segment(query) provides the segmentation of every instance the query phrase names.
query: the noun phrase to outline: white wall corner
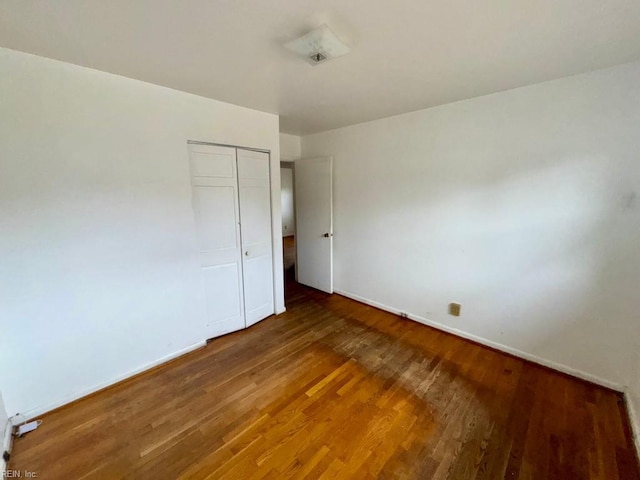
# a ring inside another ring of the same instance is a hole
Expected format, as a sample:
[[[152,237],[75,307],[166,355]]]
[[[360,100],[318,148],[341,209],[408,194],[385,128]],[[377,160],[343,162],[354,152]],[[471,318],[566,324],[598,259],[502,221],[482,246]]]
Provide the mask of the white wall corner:
[[[6,411],[1,393],[0,394],[0,430],[2,441],[2,446],[0,454],[3,454],[5,451],[10,453],[12,445],[12,437],[13,425]],[[7,469],[7,465],[3,457],[3,455],[0,455],[0,478],[4,478],[4,473]]]
[[[301,159],[301,137],[295,135],[280,133],[280,160],[285,161],[293,161]]]
[[[12,439],[13,423],[5,422],[4,429],[2,448],[2,453],[7,452],[11,453],[12,445]],[[0,478],[4,478],[4,474],[7,470],[7,463],[2,456],[0,459]]]

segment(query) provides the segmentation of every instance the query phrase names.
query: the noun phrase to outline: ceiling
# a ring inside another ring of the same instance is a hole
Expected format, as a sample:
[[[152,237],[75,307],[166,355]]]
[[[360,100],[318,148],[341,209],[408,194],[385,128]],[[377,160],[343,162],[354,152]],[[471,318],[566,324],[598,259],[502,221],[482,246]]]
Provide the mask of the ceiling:
[[[0,0],[0,45],[149,82],[280,115],[281,131],[296,134],[317,132],[640,59],[640,1],[636,0],[430,0],[113,0]],[[342,40],[352,46],[351,54],[313,67],[282,47],[284,43],[326,22]]]

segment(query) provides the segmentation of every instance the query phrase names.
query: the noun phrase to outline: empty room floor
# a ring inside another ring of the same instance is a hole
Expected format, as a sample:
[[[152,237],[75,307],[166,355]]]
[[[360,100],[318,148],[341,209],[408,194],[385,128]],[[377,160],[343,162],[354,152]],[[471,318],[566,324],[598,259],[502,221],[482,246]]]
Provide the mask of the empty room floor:
[[[621,395],[338,296],[330,296],[287,282],[287,313],[268,319],[247,330],[212,340],[207,347],[44,416],[42,427],[15,442],[10,469],[35,471],[42,479],[234,479],[287,478],[528,479],[639,479],[640,475]]]
[[[287,270],[295,266],[296,255],[295,244],[295,238],[292,234],[292,236],[283,237],[283,257],[284,269]]]

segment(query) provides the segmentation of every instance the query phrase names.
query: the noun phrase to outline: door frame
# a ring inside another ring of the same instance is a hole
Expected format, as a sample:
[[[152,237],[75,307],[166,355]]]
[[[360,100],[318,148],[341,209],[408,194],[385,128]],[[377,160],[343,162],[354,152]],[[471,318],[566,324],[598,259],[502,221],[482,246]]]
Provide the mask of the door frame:
[[[276,268],[282,268],[282,264],[278,267],[276,264],[275,248],[274,227],[275,221],[274,217],[272,191],[272,184],[273,174],[271,162],[271,150],[245,146],[212,142],[193,140],[187,140],[187,145],[205,145],[232,148],[263,153],[268,154],[269,176],[269,185],[270,191],[269,202],[271,225],[272,268],[272,282],[273,286],[272,291],[274,309],[274,313],[271,315],[278,315],[276,292]]]
[[[291,169],[292,173],[292,195],[293,211],[294,221],[296,221],[296,204],[295,197],[296,193],[295,188],[295,161],[280,160],[280,169],[284,168]],[[294,264],[294,277],[297,282],[297,261]],[[297,260],[297,244],[298,243],[294,243],[294,249],[296,250],[295,254]],[[295,231],[294,233],[294,242],[295,242]],[[286,305],[286,297],[285,299],[285,307]]]

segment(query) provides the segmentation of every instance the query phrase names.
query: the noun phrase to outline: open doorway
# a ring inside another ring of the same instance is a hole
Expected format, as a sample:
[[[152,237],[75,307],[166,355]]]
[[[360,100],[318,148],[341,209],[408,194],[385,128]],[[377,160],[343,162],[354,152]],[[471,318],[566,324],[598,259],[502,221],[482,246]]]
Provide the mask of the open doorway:
[[[294,281],[327,293],[333,293],[333,220],[332,179],[333,161],[332,157],[317,157],[308,159],[301,159],[294,162],[281,162],[281,185],[283,252],[285,279],[285,298],[287,291],[287,283]]]
[[[285,278],[291,280],[295,278],[296,252],[295,239],[296,228],[295,219],[294,180],[294,162],[281,162],[281,198],[282,220],[283,252],[283,267],[285,271]]]

